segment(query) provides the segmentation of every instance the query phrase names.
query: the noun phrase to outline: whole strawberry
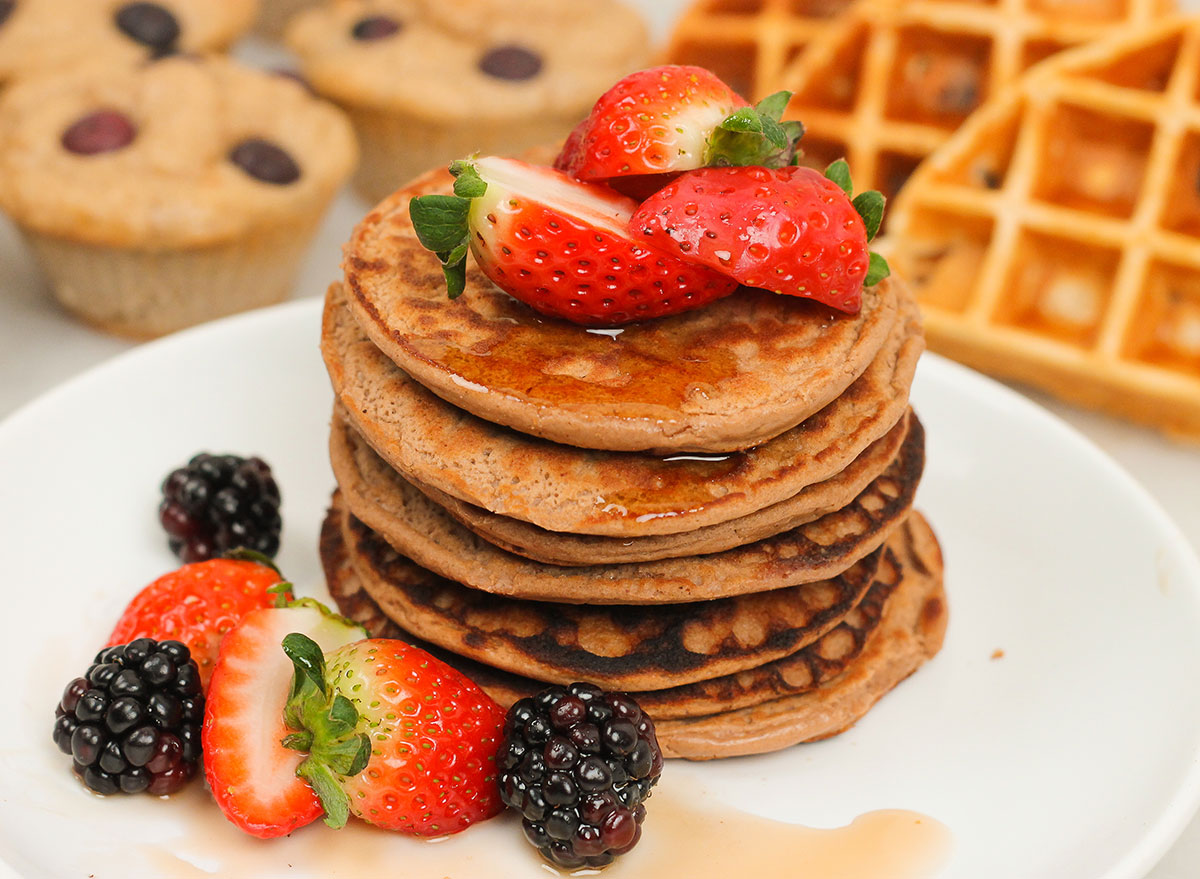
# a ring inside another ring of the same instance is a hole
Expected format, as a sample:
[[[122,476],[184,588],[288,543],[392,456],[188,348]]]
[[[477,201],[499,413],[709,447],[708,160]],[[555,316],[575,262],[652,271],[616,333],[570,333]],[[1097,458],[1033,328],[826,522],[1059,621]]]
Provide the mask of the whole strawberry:
[[[712,165],[759,165],[777,168],[791,164],[803,129],[799,122],[779,122],[791,93],[781,92],[766,99],[754,108],[712,73],[701,67],[667,65],[633,73],[618,82],[597,101],[586,120],[574,129],[554,165],[579,180],[610,182],[616,186],[618,178],[670,174]]]
[[[612,326],[693,309],[733,292],[737,282],[712,269],[634,239],[628,230],[637,203],[606,187],[578,182],[557,171],[513,160],[490,157],[451,165],[456,180],[454,196],[430,195],[413,199],[409,206],[413,224],[423,246],[437,253],[443,264],[451,299],[465,289],[465,264],[468,248],[485,275],[509,294],[543,314],[590,326]]]
[[[724,273],[743,284],[783,294],[809,298],[851,314],[860,310],[863,288],[877,283],[889,274],[886,262],[867,248],[882,220],[883,196],[871,190],[851,200],[851,183],[845,161],[833,163],[824,175],[815,170],[793,166],[776,169],[757,167],[706,168],[686,173],[643,202],[632,218],[631,229],[648,243]]]
[[[271,564],[248,559],[221,558],[186,565],[157,579],[147,586],[129,603],[110,635],[108,646],[123,644],[145,637],[157,640],[178,640],[188,647],[199,668],[202,684],[207,687],[222,639],[250,610],[274,605],[279,599],[291,599],[290,587]]]
[[[502,810],[494,757],[503,737],[504,711],[465,676],[421,650],[398,640],[370,639],[344,646],[324,655],[314,641],[299,633],[284,637],[283,647],[296,669],[284,718],[293,732],[283,745],[308,754],[296,772],[311,783],[325,810],[327,825],[340,828],[351,814],[383,828],[420,836],[440,836],[457,832]]]

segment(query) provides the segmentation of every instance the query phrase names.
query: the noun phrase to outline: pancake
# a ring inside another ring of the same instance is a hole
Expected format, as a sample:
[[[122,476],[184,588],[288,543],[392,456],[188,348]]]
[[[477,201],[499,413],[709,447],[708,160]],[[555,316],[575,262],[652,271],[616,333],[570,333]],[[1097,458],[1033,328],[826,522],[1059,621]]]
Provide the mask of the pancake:
[[[465,293],[450,301],[439,260],[419,244],[409,218],[408,202],[414,195],[451,192],[453,178],[444,168],[426,174],[390,196],[359,223],[345,249],[343,265],[350,309],[367,336],[407,374],[447,401],[484,419],[562,444],[618,451],[725,452],[753,447],[793,427],[831,402],[864,372],[886,340],[897,317],[900,282],[891,279],[864,291],[861,312],[849,317],[813,301],[744,288],[701,309],[600,333],[544,317],[502,292],[470,262]]]
[[[875,551],[836,577],[783,590],[681,605],[643,606],[584,606],[512,599],[474,590],[435,575],[396,552],[388,543],[343,510],[336,495],[330,516],[339,518],[350,559],[364,589],[388,616],[409,632],[461,655],[525,676],[560,683],[586,679],[609,688],[648,690],[681,685],[737,672],[795,653],[832,629],[859,603],[872,584],[883,550]]]
[[[573,566],[640,562],[713,553],[752,543],[794,528],[845,507],[890,465],[906,441],[918,441],[909,428],[910,422],[924,435],[911,410],[896,426],[857,457],[846,469],[822,482],[804,488],[796,496],[740,518],[678,534],[630,538],[618,538],[548,531],[530,523],[490,513],[421,483],[411,483],[460,522],[487,541],[522,556],[550,564]],[[370,449],[364,441],[347,428],[347,440]]]
[[[664,720],[655,724],[665,757],[708,759],[766,753],[799,743],[829,738],[851,728],[877,701],[941,649],[948,617],[945,595],[942,586],[943,559],[935,536],[921,517],[914,514],[907,529],[912,537],[899,562],[923,588],[896,593],[900,601],[888,601],[883,619],[860,655],[842,674],[810,692],[775,699],[753,706],[700,717]]]
[[[336,417],[331,436],[331,460],[346,508],[411,561],[439,575],[472,588],[499,595],[568,603],[615,604],[656,604],[699,601],[784,588],[835,576],[860,558],[875,550],[907,515],[920,480],[924,461],[923,435],[918,428],[887,469],[849,504],[812,522],[762,540],[714,554],[624,564],[566,567],[535,562],[497,547],[460,524],[449,513],[401,477],[360,441],[358,456],[349,458],[342,447],[347,435]]]
[[[904,414],[916,362],[923,348],[919,312],[909,296],[902,298],[902,318],[872,364],[837,400],[789,431],[753,450],[699,460],[694,456],[663,458],[641,454],[576,449],[522,434],[482,420],[444,402],[400,370],[369,341],[346,310],[341,285],[333,285],[327,296],[321,345],[335,394],[345,407],[353,427],[399,473],[470,504],[553,531],[625,537],[680,533],[735,519],[793,497],[805,487],[827,479],[845,469],[862,451],[893,428]]]
[[[785,695],[807,692],[838,675],[860,654],[896,592],[925,588],[920,581],[900,566],[895,549],[888,547],[882,555],[875,580],[864,597],[837,625],[819,639],[794,654],[739,673],[665,689],[635,692],[639,703],[656,720],[703,715],[751,706]],[[414,636],[385,615],[376,602],[365,592],[349,558],[337,517],[328,517],[322,529],[320,551],[329,591],[340,613],[365,626],[373,637],[400,639],[424,649],[462,671],[505,707],[544,688],[548,683],[509,673],[458,655]],[[906,528],[895,539],[908,539]]]

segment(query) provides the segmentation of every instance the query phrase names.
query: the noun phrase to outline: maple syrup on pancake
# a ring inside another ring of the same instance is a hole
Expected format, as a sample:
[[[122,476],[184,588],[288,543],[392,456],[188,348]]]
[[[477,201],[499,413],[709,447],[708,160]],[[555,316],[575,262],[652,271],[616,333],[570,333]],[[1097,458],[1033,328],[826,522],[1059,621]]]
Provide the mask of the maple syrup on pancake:
[[[951,835],[942,823],[914,812],[891,810],[868,812],[843,827],[820,829],[783,823],[714,803],[688,784],[666,780],[649,798],[643,836],[637,847],[608,868],[561,871],[544,862],[524,840],[516,814],[505,814],[451,837],[425,841],[386,832],[352,819],[341,831],[331,831],[319,821],[294,833],[290,838],[265,841],[251,838],[228,823],[198,783],[163,803],[162,808],[177,808],[183,832],[163,845],[141,845],[135,850],[159,874],[176,879],[265,879],[276,876],[346,877],[356,879],[403,875],[404,879],[545,879],[552,876],[602,876],[606,879],[727,879],[731,876],[779,879],[933,879],[950,854]]]

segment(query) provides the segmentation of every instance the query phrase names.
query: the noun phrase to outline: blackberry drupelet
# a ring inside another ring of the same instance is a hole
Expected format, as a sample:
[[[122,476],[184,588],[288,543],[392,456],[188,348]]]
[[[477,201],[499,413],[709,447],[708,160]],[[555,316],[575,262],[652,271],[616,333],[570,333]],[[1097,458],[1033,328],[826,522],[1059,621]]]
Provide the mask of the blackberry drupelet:
[[[163,499],[159,507],[159,519],[168,535],[170,549],[185,563],[204,561],[243,546],[271,558],[278,552],[281,527],[279,490],[268,465],[261,458],[199,453],[187,465],[170,473],[162,485]]]
[[[201,725],[205,708],[198,668],[187,647],[177,641],[140,638],[127,644],[105,648],[96,657],[85,676],[74,679],[66,687],[56,711],[53,739],[59,749],[73,757],[75,770],[86,786],[100,794],[148,792],[158,796],[178,791],[196,772],[201,754]]]
[[[507,805],[522,813],[525,837],[548,860],[567,869],[603,866],[635,846],[640,837],[645,811],[643,803],[661,774],[663,760],[652,721],[628,695],[605,692],[592,684],[576,683],[567,687],[553,686],[532,697],[518,700],[507,713],[504,742],[498,755],[501,796]]]

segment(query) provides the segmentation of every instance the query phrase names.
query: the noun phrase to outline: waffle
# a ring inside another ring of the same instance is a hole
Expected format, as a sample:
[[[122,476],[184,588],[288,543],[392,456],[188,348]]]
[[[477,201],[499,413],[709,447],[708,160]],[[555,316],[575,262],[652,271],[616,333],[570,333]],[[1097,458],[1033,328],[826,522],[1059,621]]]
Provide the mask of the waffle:
[[[789,89],[796,93],[785,115],[803,120],[808,132],[802,142],[806,163],[822,169],[837,157],[847,157],[857,189],[876,188],[891,198],[923,158],[938,148],[983,100],[1003,93],[1029,66],[1061,50],[1150,21],[1173,6],[1168,0],[859,0],[766,90]]]
[[[850,5],[850,0],[699,0],[684,13],[673,32],[667,51],[669,63],[698,65],[710,69],[743,96],[757,100],[774,91],[782,71],[809,43],[825,32],[836,15]]]
[[[1171,20],[1062,55],[1039,68],[1006,95],[983,108],[915,174],[894,208],[891,229],[892,265],[914,283],[923,299],[928,337],[935,349],[989,372],[1034,384],[1076,403],[1113,412],[1175,433],[1200,437],[1200,18]]]

